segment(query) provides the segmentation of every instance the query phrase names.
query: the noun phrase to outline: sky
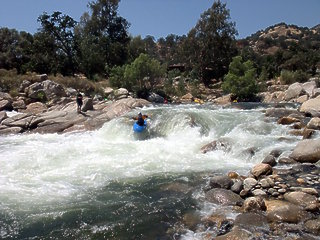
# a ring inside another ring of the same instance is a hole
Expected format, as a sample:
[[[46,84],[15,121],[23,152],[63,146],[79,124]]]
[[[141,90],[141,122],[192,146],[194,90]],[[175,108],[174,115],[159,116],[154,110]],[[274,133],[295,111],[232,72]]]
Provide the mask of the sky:
[[[119,15],[125,18],[130,24],[129,33],[133,36],[141,35],[143,37],[150,35],[158,39],[161,37],[165,37],[170,34],[183,35],[188,33],[191,28],[195,26],[202,13],[212,6],[214,0],[121,0],[119,7]],[[320,24],[320,0],[222,0],[230,11],[231,21],[236,22],[236,28],[239,34],[236,38],[244,38],[258,31],[281,22],[297,25],[301,27],[310,27]],[[70,16],[78,22],[82,14],[88,10],[87,6],[88,0],[0,0],[0,27],[6,27],[28,32],[34,34],[40,26],[36,19],[44,12],[51,14],[55,11],[59,11]]]

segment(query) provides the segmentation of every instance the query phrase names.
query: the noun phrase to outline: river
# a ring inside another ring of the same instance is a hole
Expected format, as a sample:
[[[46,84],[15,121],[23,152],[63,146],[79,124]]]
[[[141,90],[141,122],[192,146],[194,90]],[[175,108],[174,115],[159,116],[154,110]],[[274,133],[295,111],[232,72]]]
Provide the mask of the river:
[[[185,213],[196,211],[204,216],[208,210],[200,200],[203,194],[201,189],[211,173],[225,173],[231,170],[245,175],[253,165],[260,162],[272,149],[281,149],[285,154],[296,145],[298,138],[288,134],[288,127],[279,125],[271,121],[267,121],[261,108],[244,110],[232,108],[222,108],[205,105],[161,105],[141,109],[142,113],[149,115],[148,124],[148,132],[142,136],[133,133],[131,117],[138,113],[138,110],[125,116],[109,121],[101,129],[91,132],[60,134],[29,134],[6,136],[0,136],[0,239],[7,239],[175,239],[202,239],[199,234],[186,229],[185,234],[176,235],[175,230]],[[228,143],[230,150],[220,149],[204,154],[199,149],[209,142],[218,139]],[[248,149],[254,149],[255,155],[250,155]]]

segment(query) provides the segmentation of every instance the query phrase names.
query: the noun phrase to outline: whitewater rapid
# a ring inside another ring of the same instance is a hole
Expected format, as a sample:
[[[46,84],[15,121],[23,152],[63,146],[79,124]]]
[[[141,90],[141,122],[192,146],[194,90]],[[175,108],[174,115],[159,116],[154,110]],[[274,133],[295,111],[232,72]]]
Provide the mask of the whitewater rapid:
[[[216,108],[196,105],[168,106],[164,105],[144,108],[106,123],[101,129],[91,132],[60,134],[28,134],[8,136],[0,136],[0,214],[7,219],[0,222],[0,234],[3,238],[11,236],[19,236],[21,229],[26,226],[28,221],[35,222],[43,217],[55,219],[82,203],[81,207],[97,204],[97,194],[111,184],[127,182],[134,184],[156,177],[181,176],[190,174],[208,172],[225,172],[230,170],[246,173],[250,167],[259,162],[273,149],[280,149],[285,153],[293,148],[299,138],[288,135],[288,128],[266,120],[261,109],[244,110]],[[133,121],[131,118],[139,111],[148,115],[148,133],[142,138],[133,133],[132,128]],[[201,147],[208,143],[220,139],[230,144],[230,151],[220,149],[204,154],[200,151]],[[116,195],[111,198],[105,197],[105,201],[111,204],[119,201]],[[247,149],[254,149],[255,155],[249,155]]]

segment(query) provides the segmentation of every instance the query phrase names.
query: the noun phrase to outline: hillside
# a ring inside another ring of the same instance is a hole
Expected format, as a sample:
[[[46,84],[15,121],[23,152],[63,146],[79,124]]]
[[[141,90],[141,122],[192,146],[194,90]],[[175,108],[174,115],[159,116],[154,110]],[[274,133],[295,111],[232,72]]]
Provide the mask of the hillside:
[[[320,49],[320,24],[310,29],[305,27],[301,27],[294,25],[288,25],[284,23],[280,23],[269,27],[264,30],[259,31],[246,38],[239,41],[239,47],[249,47],[257,53],[264,54],[275,54],[279,50],[287,50],[291,47],[295,46],[298,44],[300,48],[313,49]]]

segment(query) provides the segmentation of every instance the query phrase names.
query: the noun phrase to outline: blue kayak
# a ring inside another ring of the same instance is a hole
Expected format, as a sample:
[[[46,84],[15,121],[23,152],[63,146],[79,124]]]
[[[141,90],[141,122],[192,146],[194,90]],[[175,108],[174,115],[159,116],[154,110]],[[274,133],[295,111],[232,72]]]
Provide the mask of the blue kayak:
[[[142,126],[138,125],[136,121],[133,126],[133,130],[134,132],[138,132],[138,133],[142,132],[146,129],[147,125],[147,121],[145,119],[144,121],[144,125]]]

